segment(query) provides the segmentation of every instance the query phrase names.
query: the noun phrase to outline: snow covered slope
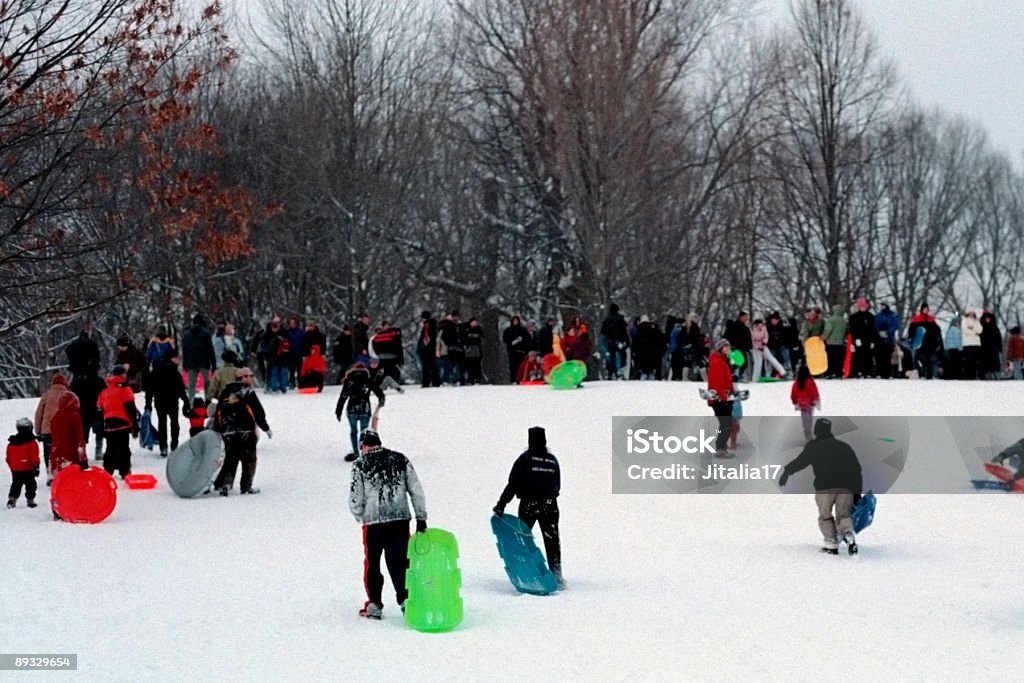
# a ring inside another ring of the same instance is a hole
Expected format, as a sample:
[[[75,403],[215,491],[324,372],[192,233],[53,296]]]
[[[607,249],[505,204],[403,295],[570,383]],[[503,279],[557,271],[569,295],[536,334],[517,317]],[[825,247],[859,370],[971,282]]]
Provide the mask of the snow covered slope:
[[[363,602],[361,533],[346,506],[349,476],[347,427],[334,422],[335,386],[322,395],[262,395],[275,438],[259,442],[258,496],[181,500],[169,491],[158,454],[134,449],[134,471],[155,473],[161,481],[154,491],[120,490],[115,514],[97,526],[54,523],[44,504],[0,511],[0,573],[3,589],[0,650],[9,653],[78,653],[79,678],[90,680],[620,680],[717,678],[1011,679],[1012,657],[996,657],[1000,643],[1018,642],[1024,627],[1024,584],[1020,583],[1024,495],[880,496],[876,523],[861,536],[859,557],[819,555],[815,507],[809,495],[612,496],[610,447],[612,415],[710,415],[692,383],[595,383],[567,393],[540,387],[411,388],[403,395],[389,394],[380,425],[385,444],[410,456],[425,487],[431,525],[454,531],[461,546],[466,621],[452,633],[428,635],[405,629],[388,583],[383,622],[368,622],[355,616]],[[487,521],[492,508],[531,425],[546,426],[550,449],[562,465],[561,527],[567,591],[546,598],[517,594],[504,574]],[[826,414],[1022,415],[1021,382],[820,382]],[[745,415],[792,415],[787,383],[754,386]],[[33,415],[35,400],[0,401],[0,433],[12,433],[16,417]]]

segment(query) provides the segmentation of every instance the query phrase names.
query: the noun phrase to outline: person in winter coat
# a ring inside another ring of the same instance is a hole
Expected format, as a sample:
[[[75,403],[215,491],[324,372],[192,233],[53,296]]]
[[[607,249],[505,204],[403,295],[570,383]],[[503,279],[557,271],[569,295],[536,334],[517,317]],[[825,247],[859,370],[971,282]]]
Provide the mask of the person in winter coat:
[[[228,385],[238,381],[239,359],[233,351],[228,350],[224,352],[222,359],[223,364],[213,375],[209,384],[209,394],[212,396],[211,403],[215,403],[218,397]],[[207,405],[204,401],[203,406]]]
[[[825,377],[830,378],[842,379],[847,345],[847,336],[849,332],[849,327],[843,307],[837,304],[832,307],[832,313],[825,322],[822,335],[825,341],[828,360],[828,368]]]
[[[37,405],[34,418],[34,428],[38,439],[43,445],[43,454],[44,464],[48,472],[50,468],[50,456],[52,443],[50,423],[57,410],[60,397],[68,390],[68,381],[63,375],[58,373],[52,378],[50,387],[41,397]]]
[[[482,383],[482,349],[483,331],[476,317],[471,317],[462,335],[465,343],[465,358],[467,383],[471,385]]]
[[[102,423],[98,415],[96,406],[99,395],[106,387],[105,381],[98,376],[99,368],[98,361],[90,360],[87,370],[82,374],[75,376],[70,385],[70,389],[79,399],[83,428],[83,434],[85,442],[89,441],[90,432],[95,433],[95,459],[99,461],[103,460],[103,434]]]
[[[245,359],[245,350],[241,340],[235,334],[235,329],[233,325],[229,323],[224,323],[222,331],[214,335],[213,340],[213,344],[216,361],[216,369],[218,370],[224,366],[223,354],[227,351],[232,351],[235,355],[236,359]]]
[[[785,377],[787,373],[786,369],[776,358],[769,347],[770,335],[768,328],[761,319],[756,319],[752,324],[751,332],[753,367],[751,379],[755,382],[760,380],[766,363],[776,371],[780,377]]]
[[[849,332],[853,344],[850,373],[852,377],[876,377],[875,366],[875,346],[877,337],[876,326],[876,317],[870,310],[870,304],[865,297],[859,297],[856,302],[857,311],[849,317]]]
[[[436,351],[437,337],[437,321],[432,316],[430,311],[423,310],[421,314],[421,320],[417,335],[416,352],[420,362],[421,376],[421,384],[422,388],[433,387],[439,387],[441,382],[438,372]]]
[[[288,389],[288,371],[290,359],[290,342],[287,333],[281,325],[281,320],[278,316],[274,316],[268,325],[261,341],[260,351],[266,360],[267,368],[267,390],[271,393],[275,392],[286,393]]]
[[[154,366],[150,374],[145,403],[146,410],[156,409],[158,438],[161,457],[168,457],[168,425],[170,438],[169,448],[173,451],[178,447],[180,429],[178,415],[180,401],[183,416],[187,417],[190,413],[190,403],[183,378],[180,371],[178,354],[175,349],[171,349]]]
[[[781,376],[785,376],[791,372],[793,367],[789,345],[791,334],[790,322],[783,320],[779,311],[773,311],[768,316],[766,325],[767,335],[767,349],[782,366],[785,371]]]
[[[554,339],[557,320],[553,317],[548,317],[545,323],[545,326],[538,331],[537,336],[537,348],[538,354],[541,358],[554,352]]]
[[[740,311],[735,321],[728,321],[723,336],[729,343],[731,349],[736,349],[742,352],[746,358],[742,369],[737,369],[734,375],[735,379],[742,379],[747,368],[752,367],[751,358],[753,345],[751,333],[748,325],[749,315],[744,311]]]
[[[699,325],[699,316],[695,313],[691,313],[683,323],[680,334],[681,338],[682,366],[684,372],[694,376],[694,369],[703,367],[705,363],[705,341]]]
[[[981,355],[981,338],[982,326],[976,311],[968,307],[964,312],[961,327],[963,349],[962,360],[962,372],[963,378],[973,380],[978,378]]]
[[[505,506],[515,497],[520,498],[519,517],[528,528],[532,529],[535,523],[539,523],[544,545],[549,570],[555,575],[560,590],[566,588],[562,570],[559,530],[559,509],[557,500],[560,492],[560,468],[557,458],[548,451],[544,427],[535,426],[528,429],[528,448],[516,459],[509,474],[508,481],[492,511],[499,517],[503,517]]]
[[[303,358],[307,357],[312,354],[313,346],[317,346],[322,356],[327,350],[327,340],[325,335],[319,328],[315,320],[311,318],[306,321],[306,326],[303,339]],[[300,379],[302,373],[300,368]]]
[[[942,375],[944,379],[960,379],[962,372],[963,346],[961,320],[960,316],[954,316],[951,320],[944,339],[945,357],[942,368]]]
[[[106,446],[104,458],[104,469],[112,475],[117,470],[122,478],[131,473],[131,458],[130,437],[139,435],[139,415],[135,402],[134,392],[127,384],[124,366],[117,365],[113,369],[110,376],[106,378],[106,387],[97,399],[97,412],[102,421]]]
[[[822,316],[822,311],[818,306],[806,309],[799,337],[801,344],[805,343],[808,338],[816,336],[823,336],[824,332],[825,321]]]
[[[211,397],[209,391],[209,377],[217,366],[211,331],[202,315],[195,315],[192,321],[192,325],[186,332],[182,340],[181,351],[181,361],[188,378],[188,391],[189,403],[194,398],[199,376],[202,375],[204,382],[204,396],[208,401]]]
[[[69,344],[65,352],[68,362],[68,370],[72,378],[87,371],[90,361],[94,361],[98,367],[100,360],[100,352],[97,342],[91,338],[88,328],[83,328],[76,339]]]
[[[1002,362],[1001,357],[1003,349],[1003,340],[994,315],[986,310],[981,317],[981,370],[983,379],[997,380],[1002,378]]]
[[[132,388],[133,392],[140,393],[143,389],[149,365],[143,352],[138,349],[130,338],[126,336],[121,336],[116,343],[115,365],[123,365],[126,371],[126,383]]]
[[[337,382],[340,383],[342,377],[353,361],[353,346],[351,326],[347,324],[344,324],[341,331],[335,340],[332,355],[334,362],[338,368],[338,377]]]
[[[352,447],[352,452],[345,456],[345,460],[350,462],[356,459],[358,451],[358,439],[361,432],[367,429],[370,419],[371,410],[369,397],[371,392],[378,397],[378,409],[385,404],[385,395],[378,385],[372,381],[366,366],[361,363],[356,363],[349,370],[343,379],[341,393],[335,410],[336,418],[339,422],[347,404],[347,415],[350,427],[350,435]]]
[[[715,445],[717,457],[730,457],[728,450],[728,440],[731,434],[731,428],[733,408],[730,396],[733,390],[733,378],[729,363],[730,343],[725,339],[720,339],[715,345],[714,350],[709,357],[708,376],[708,394],[714,393],[716,397],[707,401],[717,418],[719,427]]]
[[[809,442],[812,438],[812,432],[813,414],[815,409],[820,409],[820,394],[808,367],[804,363],[799,369],[791,390],[791,400],[795,408],[800,411],[805,439]]]
[[[213,429],[222,435],[225,449],[225,459],[221,470],[214,482],[214,487],[223,496],[228,496],[232,488],[238,465],[242,466],[240,488],[241,494],[258,494],[260,490],[252,486],[257,466],[257,427],[265,433],[268,439],[272,437],[272,431],[267,421],[264,409],[252,387],[253,373],[247,366],[238,369],[238,381],[227,386],[219,396],[209,419]]]
[[[176,347],[174,340],[169,336],[166,326],[162,324],[157,326],[154,335],[149,341],[146,348],[145,356],[148,366],[152,367],[153,364],[162,359],[169,350]]]
[[[879,312],[875,317],[876,361],[875,359],[877,376],[887,380],[892,376],[891,365],[891,359],[894,349],[898,347],[898,343],[901,325],[899,316],[891,310],[888,304],[881,303]]]
[[[943,353],[942,335],[935,318],[930,313],[930,309],[927,304],[923,304],[918,314],[914,316],[908,329],[908,339],[915,340],[919,327],[924,329],[923,338],[920,346],[914,354],[914,363],[923,379],[934,379],[937,374],[938,365]]]
[[[537,352],[531,350],[526,357],[517,372],[515,379],[515,383],[522,383],[528,381],[536,381],[543,380],[543,366]]]
[[[192,402],[189,414],[189,432],[190,438],[195,436],[206,428],[206,424],[209,414],[206,402],[202,397],[195,397]]]
[[[1024,337],[1019,326],[1013,326],[1007,339],[1006,350],[1006,360],[1012,371],[1012,378],[1018,380],[1024,379]]]
[[[502,341],[507,351],[510,381],[516,384],[518,370],[530,349],[530,339],[526,329],[522,326],[520,316],[511,316],[509,327],[502,332]]]
[[[370,340],[370,357],[379,359],[382,372],[393,379],[397,384],[401,385],[401,367],[404,363],[404,353],[402,333],[400,329],[391,326],[387,320],[381,322],[381,327]]]
[[[606,351],[607,365],[607,371],[609,379],[620,378],[626,363],[626,354],[630,341],[624,316],[619,311],[617,303],[610,303],[609,308],[609,313],[602,323],[600,330],[600,341]]]
[[[810,466],[814,474],[815,501],[818,509],[818,524],[824,539],[823,553],[838,554],[838,545],[840,538],[847,543],[849,555],[857,554],[857,546],[850,511],[860,496],[863,484],[861,466],[852,448],[833,436],[831,420],[819,417],[814,426],[814,439],[808,443],[797,457],[785,466],[778,485],[785,487],[789,477]]]
[[[88,469],[88,463],[83,432],[79,400],[75,394],[69,391],[62,394],[59,401],[58,408],[51,422],[52,449],[50,463],[50,477],[54,477],[66,466],[77,464],[83,469]]]
[[[321,354],[319,346],[313,345],[308,356],[304,357],[300,372],[299,384],[300,388],[317,388],[318,392],[322,392],[324,384],[327,369],[326,362]]]
[[[416,533],[424,532],[427,527],[427,511],[424,493],[412,463],[401,453],[383,447],[379,434],[372,430],[365,430],[360,437],[359,444],[360,455],[353,464],[349,498],[350,511],[363,529],[364,551],[364,582],[368,599],[359,613],[363,618],[380,619],[382,615],[384,578],[380,570],[380,559],[383,554],[395,593],[396,602],[403,610],[408,594],[405,583],[410,519],[409,501],[411,500],[416,519]]]
[[[24,417],[16,420],[16,433],[9,437],[9,441],[6,451],[6,461],[12,476],[12,481],[9,491],[7,507],[14,508],[24,488],[28,508],[36,507],[37,479],[40,469],[40,458],[38,445],[32,427],[32,421]]]
[[[296,388],[302,358],[305,345],[305,332],[298,318],[293,316],[288,319],[286,333],[289,343],[288,371],[289,383],[289,388]]]

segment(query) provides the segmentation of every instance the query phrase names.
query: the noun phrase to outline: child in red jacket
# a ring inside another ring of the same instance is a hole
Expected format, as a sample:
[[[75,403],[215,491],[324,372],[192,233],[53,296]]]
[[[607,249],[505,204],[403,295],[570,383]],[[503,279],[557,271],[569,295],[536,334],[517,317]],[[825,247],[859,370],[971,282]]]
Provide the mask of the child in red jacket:
[[[12,474],[12,482],[9,492],[7,507],[14,508],[24,486],[28,508],[33,508],[37,506],[35,500],[37,488],[36,478],[39,474],[40,461],[39,450],[33,430],[32,421],[27,418],[19,418],[16,423],[16,434],[10,436],[6,452],[6,460]]]
[[[808,368],[805,363],[798,370],[797,377],[792,386],[791,399],[796,409],[800,411],[805,439],[809,442],[813,437],[812,429],[813,419],[813,413],[816,408],[820,409],[820,395]]]
[[[188,416],[190,428],[189,433],[190,437],[193,437],[204,430],[208,415],[208,407],[205,400],[198,396],[194,398],[190,412]]]

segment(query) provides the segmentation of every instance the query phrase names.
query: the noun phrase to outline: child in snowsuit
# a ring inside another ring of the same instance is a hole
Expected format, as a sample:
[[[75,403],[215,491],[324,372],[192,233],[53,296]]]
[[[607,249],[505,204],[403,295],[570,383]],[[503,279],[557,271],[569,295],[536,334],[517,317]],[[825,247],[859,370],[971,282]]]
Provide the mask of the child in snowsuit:
[[[317,387],[318,393],[322,392],[327,368],[325,359],[321,354],[321,350],[319,345],[315,344],[311,346],[310,354],[303,359],[300,371],[299,384],[299,388],[308,388]]]
[[[77,463],[83,470],[88,469],[88,463],[79,401],[76,395],[69,391],[61,396],[57,411],[51,421],[52,447],[50,461],[50,477],[55,478],[62,469]],[[57,510],[53,509],[54,520],[60,520]]]
[[[519,456],[512,467],[507,484],[493,510],[499,517],[503,515],[505,506],[515,497],[520,497],[519,517],[531,530],[535,522],[539,522],[549,569],[556,576],[560,590],[565,587],[562,571],[558,523],[559,513],[557,498],[560,492],[560,468],[557,459],[547,450],[545,429],[541,427],[533,427],[528,430],[528,449]]]
[[[127,383],[126,372],[124,366],[115,366],[110,376],[106,379],[107,387],[100,395],[97,402],[97,408],[103,421],[104,437],[107,444],[104,461],[104,469],[113,475],[116,469],[123,478],[131,473],[131,456],[130,437],[138,435],[140,426],[139,415],[134,399],[134,393]]]
[[[543,380],[543,367],[536,351],[531,350],[519,366],[515,380],[518,384],[527,381],[538,381]]]
[[[233,484],[238,465],[242,466],[240,488],[242,494],[258,494],[261,490],[252,486],[257,465],[257,427],[265,433],[268,438],[272,438],[272,432],[267,422],[264,409],[256,393],[252,388],[253,373],[247,366],[239,369],[237,382],[228,385],[218,399],[212,418],[214,429],[223,436],[226,459],[214,484],[222,496],[228,496]]]
[[[9,492],[7,504],[7,508],[14,508],[24,487],[28,507],[33,508],[37,506],[35,500],[37,488],[36,479],[39,475],[40,459],[39,449],[32,427],[32,421],[24,417],[17,420],[16,425],[16,433],[10,437],[6,452],[6,460],[12,475],[12,482]]]
[[[791,393],[791,400],[796,409],[800,411],[805,440],[810,441],[812,436],[813,413],[816,408],[820,409],[820,396],[816,384],[806,364],[800,366],[797,377],[792,386]]]
[[[357,362],[345,373],[342,390],[335,410],[336,418],[340,423],[347,400],[347,415],[350,427],[350,436],[352,447],[352,452],[345,456],[345,460],[350,462],[355,460],[359,451],[358,440],[361,431],[367,428],[370,418],[370,393],[373,392],[378,397],[378,407],[383,406],[385,402],[385,395],[379,386],[373,382],[367,369],[361,362]]]

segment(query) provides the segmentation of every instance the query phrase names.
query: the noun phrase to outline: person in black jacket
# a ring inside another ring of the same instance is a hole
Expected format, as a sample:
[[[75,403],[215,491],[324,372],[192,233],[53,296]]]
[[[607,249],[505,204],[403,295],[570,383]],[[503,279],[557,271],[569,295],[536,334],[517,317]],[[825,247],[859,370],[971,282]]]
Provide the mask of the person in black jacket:
[[[192,325],[184,335],[181,346],[182,362],[188,377],[188,404],[190,404],[195,395],[199,375],[203,375],[204,385],[204,396],[208,401],[214,397],[208,395],[210,376],[216,369],[216,355],[212,340],[213,334],[202,315],[195,315],[192,321]]]
[[[157,417],[157,424],[160,454],[163,458],[168,456],[168,421],[170,428],[170,451],[178,448],[180,428],[178,416],[179,399],[182,403],[184,416],[188,418],[190,405],[184,381],[178,365],[179,357],[176,349],[172,348],[165,353],[163,358],[155,363],[149,375],[145,401],[146,410],[150,410],[155,406]],[[225,352],[230,357],[234,357],[234,352]]]
[[[222,435],[225,449],[224,464],[213,485],[223,497],[228,495],[233,485],[238,465],[242,465],[240,488],[242,494],[258,494],[261,490],[252,486],[257,464],[257,427],[265,433],[268,438],[272,438],[272,432],[267,421],[264,409],[252,386],[253,372],[247,367],[241,367],[237,374],[238,381],[230,384],[221,392],[210,420],[213,429]]]
[[[511,383],[516,384],[518,370],[530,349],[530,338],[528,333],[521,323],[520,317],[512,315],[509,327],[504,330],[502,339],[507,351],[509,367],[509,375]]]
[[[79,398],[83,429],[83,441],[88,444],[90,431],[95,432],[95,460],[103,461],[103,426],[98,414],[97,403],[99,395],[106,387],[106,382],[98,376],[99,368],[98,360],[90,359],[84,372],[75,376],[71,382],[69,387]]]
[[[837,528],[851,555],[856,554],[857,550],[850,510],[859,498],[863,486],[861,466],[852,448],[847,444],[835,438],[832,432],[832,422],[826,418],[818,418],[814,427],[815,438],[806,445],[800,455],[785,466],[778,485],[785,486],[789,477],[811,465],[814,474],[815,501],[818,509],[818,524],[824,538],[823,552],[838,554],[838,543]]]
[[[545,326],[537,332],[537,347],[538,355],[542,358],[547,355],[553,353],[554,343],[554,332],[557,325],[557,320],[553,317],[548,317],[545,323]]]
[[[421,384],[422,388],[433,387],[439,387],[441,382],[438,371],[436,350],[437,336],[437,321],[432,316],[430,311],[424,310],[421,314],[421,323],[418,330],[416,352],[420,361],[421,375]]]
[[[519,517],[531,530],[535,522],[539,522],[549,569],[558,580],[559,589],[566,587],[562,572],[558,523],[559,511],[557,500],[560,490],[560,469],[557,459],[547,449],[545,429],[536,425],[528,430],[528,449],[519,456],[512,467],[507,484],[493,510],[499,517],[503,515],[505,506],[515,497],[520,497]]]
[[[483,331],[476,317],[471,317],[462,335],[465,345],[466,369],[467,383],[471,385],[482,383],[482,347]],[[526,334],[527,344],[529,338]]]
[[[753,347],[752,336],[748,323],[749,315],[744,311],[740,311],[735,321],[727,321],[723,337],[730,342],[730,347],[735,350],[739,350],[744,354],[746,361],[741,368],[733,368],[734,379],[742,380],[748,368],[752,367],[751,357]]]
[[[875,367],[875,345],[877,340],[876,319],[874,314],[870,310],[870,304],[865,297],[859,297],[856,302],[857,312],[851,315],[849,319],[849,330],[853,343],[853,351],[850,375],[854,377],[872,377],[876,376]]]
[[[69,344],[65,351],[68,360],[69,372],[73,377],[87,372],[90,361],[95,361],[98,369],[100,362],[100,354],[98,344],[90,335],[91,324],[86,323],[76,339]]]
[[[619,378],[626,363],[626,351],[630,342],[625,319],[616,303],[610,303],[609,308],[609,313],[602,323],[599,334],[607,354],[607,371],[609,379]]]
[[[363,363],[357,361],[346,373],[343,379],[341,393],[335,410],[336,418],[340,423],[347,402],[347,413],[350,429],[352,452],[345,456],[345,460],[350,462],[355,460],[359,451],[359,434],[369,426],[371,410],[369,397],[371,392],[378,397],[378,408],[385,404],[385,396],[379,385],[373,381],[369,372]]]
[[[333,359],[339,370],[337,383],[340,383],[345,373],[348,369],[353,361],[353,342],[351,326],[346,323],[342,327],[341,331],[335,340],[332,353]]]

